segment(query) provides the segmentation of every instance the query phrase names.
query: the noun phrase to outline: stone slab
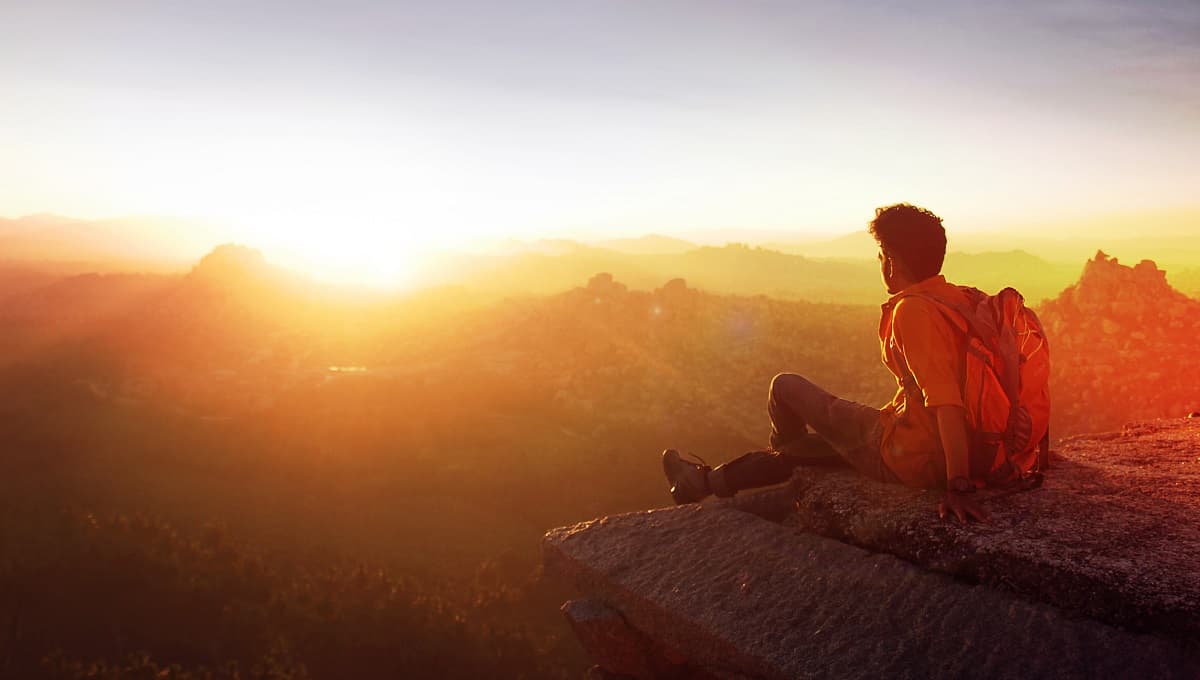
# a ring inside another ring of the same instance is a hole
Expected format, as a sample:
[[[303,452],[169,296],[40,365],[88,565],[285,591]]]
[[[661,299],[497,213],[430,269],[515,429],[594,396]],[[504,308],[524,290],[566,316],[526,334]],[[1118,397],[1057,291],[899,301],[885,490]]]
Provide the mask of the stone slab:
[[[1200,647],[1200,419],[1176,419],[1132,424],[1121,432],[1072,438],[1061,443],[1042,489],[1012,494],[980,493],[993,516],[991,524],[963,526],[937,519],[933,509],[940,494],[875,483],[850,473],[826,469],[801,469],[792,483],[799,486],[797,509],[784,524],[875,551],[897,555],[912,563],[971,582],[988,584],[1089,617]]]
[[[1056,678],[1125,677],[1154,678],[1195,678],[1200,672],[1196,654],[1169,640],[1123,631],[1089,619],[1073,618],[1052,607],[984,586],[972,586],[885,554],[879,554],[771,522],[723,505],[690,505],[602,519],[549,532],[543,542],[546,571],[570,579],[578,590],[619,610],[629,624],[711,672],[765,678],[923,678],[927,677]]]

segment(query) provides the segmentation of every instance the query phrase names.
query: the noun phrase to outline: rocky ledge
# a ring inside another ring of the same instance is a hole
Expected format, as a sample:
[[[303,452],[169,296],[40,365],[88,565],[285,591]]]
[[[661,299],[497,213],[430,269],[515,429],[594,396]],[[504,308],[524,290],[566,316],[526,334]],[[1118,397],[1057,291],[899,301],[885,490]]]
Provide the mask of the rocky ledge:
[[[584,598],[563,608],[602,674],[632,677],[1200,677],[1200,419],[1136,423],[1117,433],[1074,438],[1060,443],[1043,487],[1028,492],[981,494],[993,517],[990,524],[962,526],[935,517],[936,493],[873,483],[846,471],[804,468],[787,486],[723,501],[618,516],[551,531],[543,541],[546,572],[569,579]]]

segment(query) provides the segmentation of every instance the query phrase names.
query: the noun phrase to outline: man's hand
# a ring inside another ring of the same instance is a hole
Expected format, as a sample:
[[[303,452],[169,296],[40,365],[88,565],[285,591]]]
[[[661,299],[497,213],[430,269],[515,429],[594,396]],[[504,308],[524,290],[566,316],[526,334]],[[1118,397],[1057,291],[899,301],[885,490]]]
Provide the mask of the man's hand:
[[[961,493],[948,490],[937,508],[939,517],[944,520],[949,513],[955,516],[960,523],[967,524],[971,519],[986,524],[990,519],[990,513],[975,500],[972,494]]]
[[[968,489],[954,489],[953,484],[956,480],[969,482],[969,431],[965,409],[959,406],[943,406],[935,409],[938,428],[945,457],[948,482],[948,489],[937,509],[940,518],[945,519],[948,514],[953,514],[961,524],[973,520],[986,523],[990,518],[989,513],[967,491],[973,491],[974,486],[966,482]]]

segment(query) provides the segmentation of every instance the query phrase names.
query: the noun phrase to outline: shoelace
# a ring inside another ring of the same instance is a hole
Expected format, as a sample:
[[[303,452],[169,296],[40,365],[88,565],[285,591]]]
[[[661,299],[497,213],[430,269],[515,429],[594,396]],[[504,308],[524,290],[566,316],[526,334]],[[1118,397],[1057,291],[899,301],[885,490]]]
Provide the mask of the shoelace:
[[[680,453],[680,459],[681,461],[699,465],[703,467],[710,467],[701,457],[688,451],[687,453]],[[694,460],[686,460],[684,456],[689,457]]]

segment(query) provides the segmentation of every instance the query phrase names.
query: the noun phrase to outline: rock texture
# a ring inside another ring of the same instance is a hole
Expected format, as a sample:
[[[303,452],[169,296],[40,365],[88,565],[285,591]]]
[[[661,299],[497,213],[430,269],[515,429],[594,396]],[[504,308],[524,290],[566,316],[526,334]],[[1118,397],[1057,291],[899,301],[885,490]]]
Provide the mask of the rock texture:
[[[1044,303],[1037,309],[1048,331],[1054,362],[1052,382],[1056,394],[1071,395],[1071,399],[1057,401],[1053,431],[1062,433],[1095,432],[1115,429],[1130,420],[1167,416],[1183,416],[1200,407],[1200,363],[1191,358],[1200,332],[1200,302],[1170,287],[1165,274],[1149,259],[1128,267],[1100,252],[1085,267],[1079,282],[1063,291],[1057,298]]]
[[[743,498],[607,518],[550,532],[543,543],[547,572],[567,577],[587,596],[620,612],[621,620],[645,635],[674,666],[655,671],[656,677],[995,677],[1200,677],[1200,422],[1196,418],[1133,424],[1121,432],[1070,439],[1061,445],[1042,489],[1011,494],[990,491],[982,496],[993,514],[992,524],[961,526],[935,518],[936,493],[865,481],[848,470],[802,469],[787,486]],[[782,524],[766,521],[739,508],[775,515],[783,498],[798,500]]]
[[[1121,631],[1094,621],[1070,618],[1052,608],[985,587],[965,585],[884,554],[876,554],[723,507],[693,505],[609,518],[552,532],[545,539],[546,568],[571,578],[579,589],[614,606],[631,625],[671,647],[688,664],[656,677],[702,674],[762,678],[1079,677],[1195,677],[1200,663],[1167,641]]]
[[[963,526],[938,520],[933,512],[938,493],[870,482],[847,471],[800,470],[805,486],[798,499],[798,511],[785,520],[789,525],[870,549],[893,554],[922,566],[970,581],[987,584],[1103,621],[1200,646],[1200,421],[1184,418],[1133,424],[1120,432],[1077,437],[1062,442],[1042,489],[1017,493],[981,492],[993,516],[991,524]]]
[[[603,673],[638,680],[652,680],[662,674],[672,663],[667,654],[660,652],[653,640],[628,624],[620,612],[602,602],[594,600],[572,600],[565,604],[562,610],[584,648]],[[676,664],[684,662],[677,657]]]

